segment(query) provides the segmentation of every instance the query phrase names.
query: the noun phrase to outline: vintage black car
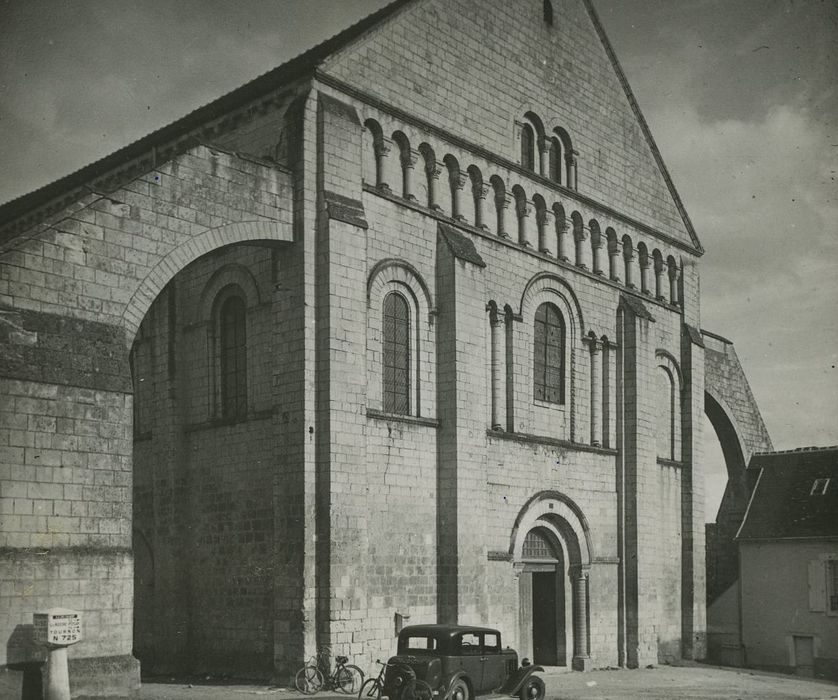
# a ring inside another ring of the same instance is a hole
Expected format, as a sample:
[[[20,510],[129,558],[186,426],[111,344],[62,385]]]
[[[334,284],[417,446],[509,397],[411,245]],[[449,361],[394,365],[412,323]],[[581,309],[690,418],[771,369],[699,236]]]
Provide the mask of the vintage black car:
[[[500,634],[497,630],[481,627],[446,625],[416,625],[403,628],[398,637],[397,655],[389,659],[384,676],[382,695],[394,700],[472,700],[479,695],[493,694],[517,696],[522,700],[543,700],[545,693],[544,681],[533,672],[544,670],[539,666],[519,665],[518,655],[513,649],[502,647]]]

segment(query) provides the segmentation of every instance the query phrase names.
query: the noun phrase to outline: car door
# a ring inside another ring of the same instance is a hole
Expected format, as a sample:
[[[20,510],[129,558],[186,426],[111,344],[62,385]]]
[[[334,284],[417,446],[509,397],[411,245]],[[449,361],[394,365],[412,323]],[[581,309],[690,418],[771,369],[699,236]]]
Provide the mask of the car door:
[[[454,640],[454,650],[458,650],[460,668],[467,674],[476,694],[482,693],[483,667],[482,640],[479,634],[471,632],[464,632],[457,635]]]
[[[483,670],[481,688],[478,692],[487,693],[497,689],[507,680],[506,658],[501,653],[501,644],[499,632],[483,632],[482,637],[482,652]]]

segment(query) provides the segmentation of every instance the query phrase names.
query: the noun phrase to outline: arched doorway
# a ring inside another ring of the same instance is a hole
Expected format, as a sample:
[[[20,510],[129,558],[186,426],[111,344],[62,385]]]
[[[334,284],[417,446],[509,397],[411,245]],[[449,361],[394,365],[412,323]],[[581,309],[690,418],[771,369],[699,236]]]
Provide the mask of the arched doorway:
[[[577,671],[590,669],[590,633],[589,578],[592,550],[587,522],[578,506],[569,498],[557,491],[537,493],[521,510],[512,533],[512,557],[519,584],[519,653],[542,665],[555,666],[570,666]]]
[[[524,540],[519,578],[521,639],[523,648],[531,650],[531,660],[537,664],[555,666],[567,666],[567,637],[566,622],[565,585],[566,573],[565,558],[560,544],[550,530],[543,527],[536,527],[529,531]]]

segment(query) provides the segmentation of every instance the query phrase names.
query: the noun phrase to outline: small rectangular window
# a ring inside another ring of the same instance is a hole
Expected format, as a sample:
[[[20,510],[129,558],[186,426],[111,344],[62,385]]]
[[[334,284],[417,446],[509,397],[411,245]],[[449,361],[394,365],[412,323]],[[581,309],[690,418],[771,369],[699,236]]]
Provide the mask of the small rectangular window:
[[[469,633],[465,633],[460,636],[460,646],[462,655],[481,654],[481,645],[479,636],[477,634]]]
[[[827,562],[828,566],[828,584],[829,606],[829,612],[834,613],[838,613],[838,560],[831,560]]]
[[[827,490],[830,480],[829,478],[819,478],[814,481],[810,491],[810,496],[821,496],[826,494]]]

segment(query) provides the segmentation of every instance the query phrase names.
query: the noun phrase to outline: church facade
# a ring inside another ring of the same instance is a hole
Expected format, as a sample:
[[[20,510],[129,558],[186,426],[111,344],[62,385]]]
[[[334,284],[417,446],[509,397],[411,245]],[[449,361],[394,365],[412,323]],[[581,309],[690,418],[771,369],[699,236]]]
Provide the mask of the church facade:
[[[703,657],[705,652],[705,571],[701,426],[705,396],[697,266],[703,250],[589,0],[400,0],[278,69],[95,164],[1,208],[0,296],[2,421],[3,579],[33,583],[8,594],[7,665],[38,659],[20,628],[36,610],[60,605],[84,612],[86,636],[72,651],[81,678],[137,678],[136,657],[148,670],[287,677],[320,645],[366,668],[390,652],[399,624],[441,622],[497,625],[509,645],[538,663],[579,669]]]

